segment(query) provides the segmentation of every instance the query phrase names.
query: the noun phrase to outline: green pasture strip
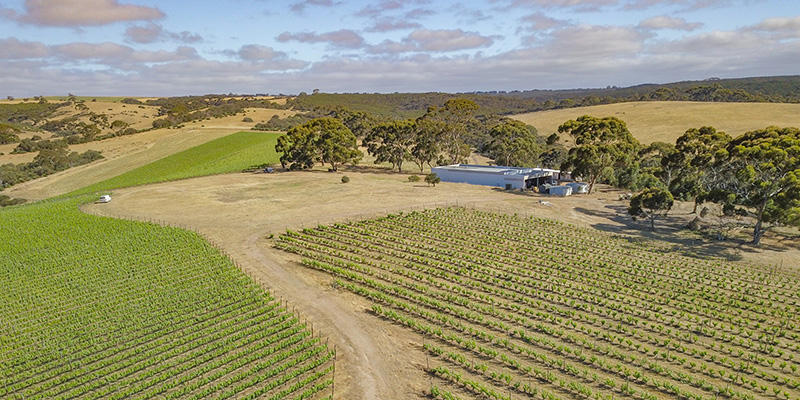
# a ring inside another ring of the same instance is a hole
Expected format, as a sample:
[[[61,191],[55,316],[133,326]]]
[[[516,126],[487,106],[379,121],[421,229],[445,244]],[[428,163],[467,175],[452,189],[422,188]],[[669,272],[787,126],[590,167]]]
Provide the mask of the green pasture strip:
[[[83,188],[69,194],[71,195],[91,193],[126,187],[188,178],[241,171],[254,165],[278,162],[279,156],[275,150],[276,139],[282,134],[275,133],[251,131],[244,131],[220,138],[169,156],[114,177]]]
[[[0,209],[0,285],[0,399],[43,399],[101,397],[165,397],[171,393],[195,394],[200,398],[215,396],[216,390],[209,390],[209,385],[232,392],[237,397],[255,389],[280,386],[287,375],[322,376],[297,389],[301,393],[330,378],[326,372],[332,353],[316,338],[311,338],[303,324],[245,275],[230,260],[195,232],[154,224],[86,215],[77,208],[95,196],[77,196]]]

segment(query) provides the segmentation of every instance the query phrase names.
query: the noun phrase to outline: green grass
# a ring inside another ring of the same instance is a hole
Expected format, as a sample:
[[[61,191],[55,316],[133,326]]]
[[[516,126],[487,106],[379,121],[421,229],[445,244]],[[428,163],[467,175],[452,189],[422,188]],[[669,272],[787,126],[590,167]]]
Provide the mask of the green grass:
[[[241,171],[254,165],[277,162],[280,156],[274,151],[277,138],[282,134],[254,131],[244,131],[214,140],[158,160],[109,179],[83,188],[71,193],[69,195],[91,193],[125,187],[203,176]]]
[[[0,210],[0,255],[0,322],[0,398],[16,399],[93,398],[157,398],[193,394],[200,398],[253,395],[274,396],[299,384],[298,392],[324,390],[330,383],[331,353],[318,338],[312,338],[297,316],[286,310],[197,233],[155,224],[92,216],[78,211],[79,204],[95,197],[80,196],[67,199],[51,200]]]

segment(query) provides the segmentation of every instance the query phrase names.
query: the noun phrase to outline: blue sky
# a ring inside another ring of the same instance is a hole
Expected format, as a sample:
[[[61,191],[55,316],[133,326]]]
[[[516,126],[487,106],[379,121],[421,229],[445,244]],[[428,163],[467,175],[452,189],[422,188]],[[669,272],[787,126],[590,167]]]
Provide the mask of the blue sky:
[[[800,0],[518,0],[456,1],[400,0],[376,1],[323,0],[144,1],[138,0],[4,0],[0,7],[0,97],[73,94],[84,95],[169,96],[214,93],[296,93],[318,89],[324,92],[452,92],[603,87],[704,79],[800,74]]]

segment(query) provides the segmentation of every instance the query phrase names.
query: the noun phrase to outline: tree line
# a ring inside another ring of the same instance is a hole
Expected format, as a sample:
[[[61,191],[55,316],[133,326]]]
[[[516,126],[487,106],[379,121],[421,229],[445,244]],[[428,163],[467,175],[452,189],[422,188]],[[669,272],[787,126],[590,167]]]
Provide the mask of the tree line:
[[[446,101],[459,98],[473,101],[480,106],[479,114],[506,115],[546,110],[639,101],[687,101],[710,102],[769,102],[800,103],[800,76],[783,76],[734,79],[711,79],[704,81],[692,81],[661,84],[647,84],[621,88],[613,87],[594,89],[584,89],[475,92],[471,93],[392,93],[388,94],[370,93],[315,93],[310,95],[303,93],[287,101],[286,105],[297,111],[316,112],[340,107],[367,112],[373,115],[395,119],[416,118],[424,114],[429,104],[442,104]]]
[[[670,209],[675,199],[695,202],[695,213],[699,205],[708,202],[720,204],[725,215],[750,215],[755,220],[751,241],[758,245],[766,230],[783,225],[800,225],[800,130],[796,128],[782,128],[773,126],[748,132],[736,138],[709,126],[689,129],[672,144],[659,142],[643,146],[630,134],[624,122],[614,117],[601,118],[585,116],[559,125],[559,132],[569,134],[576,142],[562,167],[587,180],[591,188],[598,181],[640,191],[631,200],[629,214],[649,219],[652,227],[655,219]]]
[[[313,119],[288,130],[286,135],[280,138],[275,150],[283,154],[281,161],[284,167],[295,170],[310,168],[319,163],[329,165],[331,170],[336,170],[340,164],[358,162],[363,156],[357,145],[359,140],[368,153],[375,157],[375,164],[387,163],[399,172],[403,172],[404,166],[411,162],[421,172],[429,166],[465,163],[474,149],[496,160],[499,164],[531,167],[540,166],[558,168],[565,158],[568,151],[558,142],[558,136],[546,138],[540,137],[535,129],[519,121],[497,116],[478,115],[479,106],[470,99],[450,99],[440,106],[430,106],[424,115],[418,118],[398,119],[379,118],[362,111],[353,111],[340,107],[333,110],[326,116]]]
[[[558,129],[559,133],[546,137],[539,136],[535,128],[518,121],[498,116],[479,115],[479,106],[468,98],[449,99],[441,106],[429,106],[423,116],[405,119],[382,119],[362,111],[352,111],[338,106],[326,116],[314,119],[288,130],[276,145],[284,167],[295,170],[312,168],[316,164],[326,164],[332,172],[347,163],[356,163],[363,158],[359,143],[374,157],[376,164],[387,163],[400,173],[409,162],[422,172],[428,166],[464,163],[474,150],[485,155],[498,165],[552,168],[571,171],[573,176],[588,183],[590,193],[599,182],[638,192],[631,200],[629,211],[634,217],[648,219],[653,227],[655,220],[670,209],[675,199],[695,202],[695,209],[707,201],[720,204],[725,215],[751,215],[755,221],[752,242],[758,244],[766,231],[775,225],[800,225],[800,129],[769,127],[734,138],[711,127],[689,128],[674,144],[658,142],[645,146],[638,142],[621,119],[610,117],[583,116],[563,123]],[[568,149],[561,143],[559,134],[570,137],[572,146]]]

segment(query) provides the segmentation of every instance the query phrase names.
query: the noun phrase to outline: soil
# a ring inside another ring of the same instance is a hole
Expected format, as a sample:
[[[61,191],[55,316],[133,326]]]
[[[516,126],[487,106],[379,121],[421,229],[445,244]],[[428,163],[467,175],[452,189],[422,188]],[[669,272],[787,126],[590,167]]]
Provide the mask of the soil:
[[[86,211],[96,214],[164,223],[198,231],[225,252],[244,270],[274,295],[286,301],[313,324],[314,333],[327,337],[337,350],[336,399],[421,399],[429,386],[424,370],[425,356],[414,333],[395,325],[380,322],[369,312],[370,302],[346,291],[334,288],[330,276],[298,266],[296,257],[274,249],[270,237],[286,230],[434,207],[455,206],[555,219],[580,226],[589,226],[606,231],[661,240],[676,250],[691,256],[720,257],[747,263],[778,264],[797,270],[800,260],[795,232],[767,237],[761,248],[748,245],[744,233],[722,243],[681,229],[694,218],[691,204],[679,203],[665,221],[656,221],[656,232],[650,232],[648,223],[631,221],[626,212],[627,202],[619,199],[622,192],[606,187],[596,188],[595,193],[561,198],[464,184],[441,183],[434,187],[407,181],[408,175],[375,168],[349,167],[337,173],[320,171],[237,174],[215,176],[116,190],[110,203],[87,205]],[[349,184],[340,183],[343,173],[350,177]]]

